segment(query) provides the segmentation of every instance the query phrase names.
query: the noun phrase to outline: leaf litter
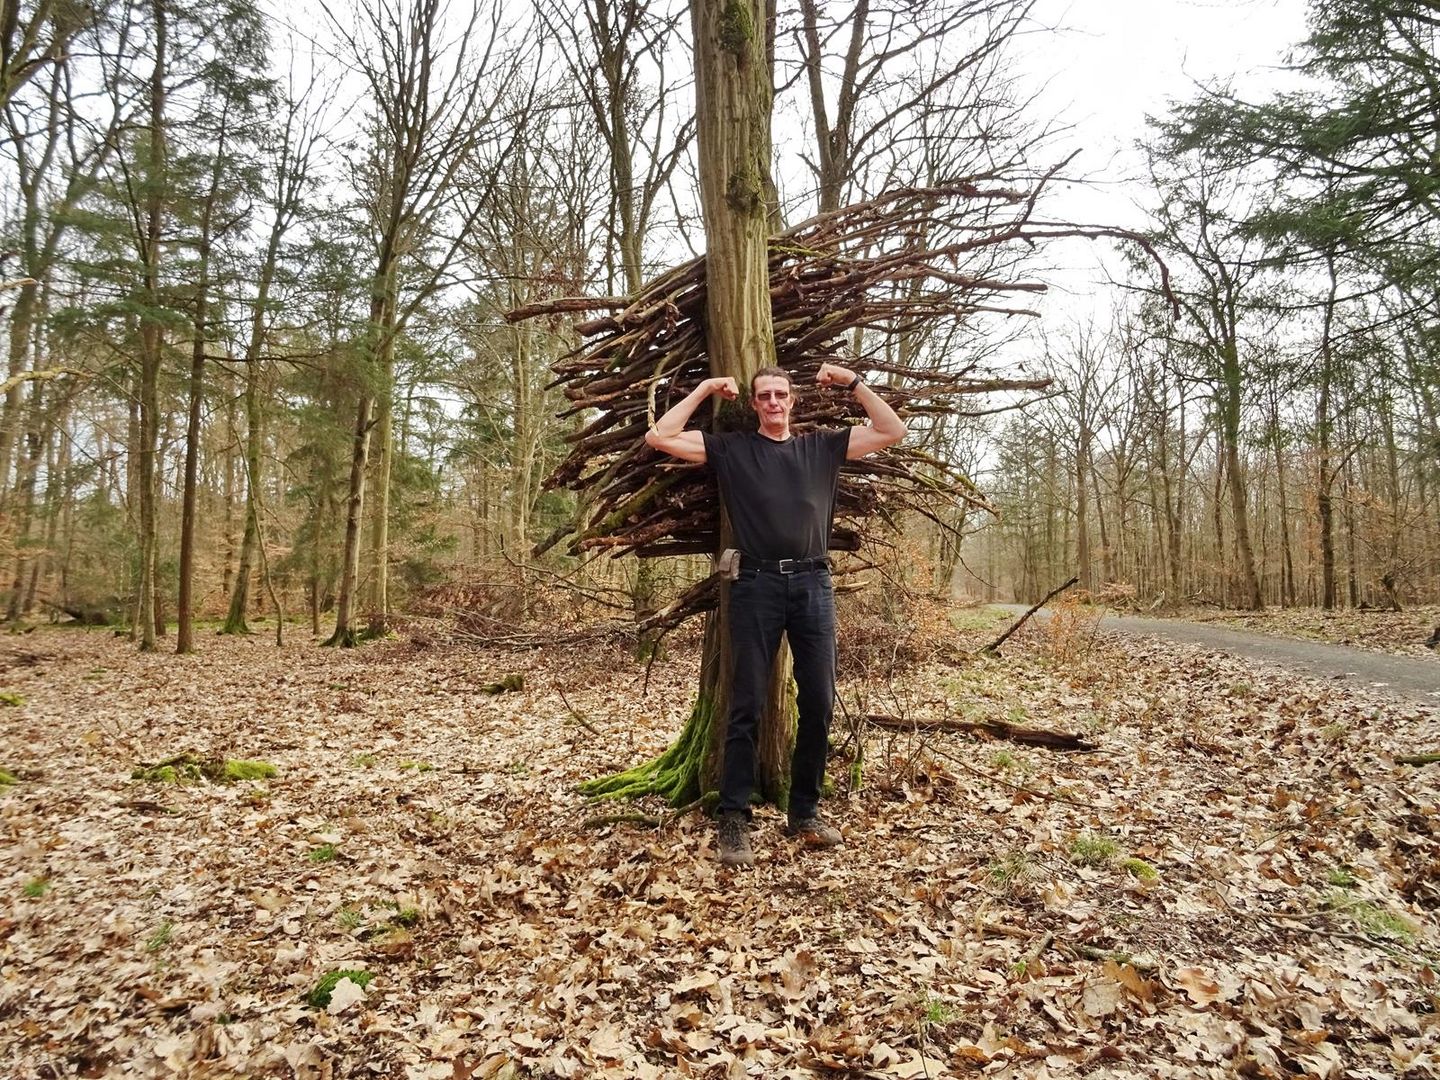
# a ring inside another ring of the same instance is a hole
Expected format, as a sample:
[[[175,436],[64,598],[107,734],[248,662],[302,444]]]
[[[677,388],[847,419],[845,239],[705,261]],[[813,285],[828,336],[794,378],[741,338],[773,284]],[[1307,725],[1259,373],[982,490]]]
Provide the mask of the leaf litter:
[[[1437,1075],[1438,766],[1397,766],[1394,755],[1440,747],[1434,711],[1276,674],[1187,646],[1098,635],[1063,621],[1016,635],[1002,659],[978,659],[946,641],[906,669],[841,684],[849,722],[869,709],[914,719],[914,730],[863,728],[863,786],[850,791],[848,760],[831,761],[840,791],[824,805],[848,838],[838,852],[809,852],[783,836],[775,810],[757,810],[754,871],[718,868],[707,821],[641,802],[660,827],[624,822],[586,828],[596,813],[574,784],[657,754],[681,727],[696,682],[697,642],[681,637],[648,675],[621,650],[503,652],[390,642],[351,652],[215,637],[196,656],[142,655],[108,634],[56,631],[0,644],[4,684],[24,705],[0,712],[3,821],[0,1052],[14,1076],[777,1077],[1420,1077]],[[955,714],[1084,732],[1101,751],[1071,755],[923,726]],[[277,775],[227,784],[155,784],[130,777],[137,765],[188,753],[200,760],[267,761]],[[521,673],[524,689],[491,697],[485,685]],[[854,755],[843,716],[834,742]],[[306,1000],[329,975],[324,1007]]]

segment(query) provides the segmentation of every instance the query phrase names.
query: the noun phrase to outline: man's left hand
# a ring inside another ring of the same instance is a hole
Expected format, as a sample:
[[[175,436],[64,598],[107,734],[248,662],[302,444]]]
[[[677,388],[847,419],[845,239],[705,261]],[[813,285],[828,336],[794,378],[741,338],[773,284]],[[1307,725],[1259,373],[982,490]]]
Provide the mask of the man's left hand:
[[[852,371],[841,366],[826,362],[821,365],[816,377],[816,381],[821,387],[838,386],[844,388],[848,387],[856,380],[856,374]]]

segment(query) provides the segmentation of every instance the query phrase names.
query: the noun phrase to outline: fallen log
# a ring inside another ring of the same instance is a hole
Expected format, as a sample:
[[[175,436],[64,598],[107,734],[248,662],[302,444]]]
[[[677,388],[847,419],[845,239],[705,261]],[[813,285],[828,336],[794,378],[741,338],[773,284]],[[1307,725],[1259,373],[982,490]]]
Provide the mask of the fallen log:
[[[868,714],[865,719],[868,724],[891,729],[913,731],[949,731],[981,733],[1015,742],[1061,750],[1084,752],[1098,750],[1097,746],[1077,734],[1061,732],[1012,724],[1004,721],[972,721],[950,718],[935,720],[913,720],[886,714]]]

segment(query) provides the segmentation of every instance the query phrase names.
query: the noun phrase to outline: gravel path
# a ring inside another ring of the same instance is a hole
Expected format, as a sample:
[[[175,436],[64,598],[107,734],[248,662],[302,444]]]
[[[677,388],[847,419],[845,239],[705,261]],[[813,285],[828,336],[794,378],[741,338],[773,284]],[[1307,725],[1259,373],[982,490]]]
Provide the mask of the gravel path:
[[[1106,615],[1101,624],[1102,631],[1153,637],[1190,644],[1271,664],[1291,673],[1340,682],[1353,689],[1393,695],[1440,707],[1440,666],[1430,661],[1361,650],[1350,647],[1249,632],[1228,627],[1160,618]],[[1022,605],[998,605],[1021,615],[1027,608]]]

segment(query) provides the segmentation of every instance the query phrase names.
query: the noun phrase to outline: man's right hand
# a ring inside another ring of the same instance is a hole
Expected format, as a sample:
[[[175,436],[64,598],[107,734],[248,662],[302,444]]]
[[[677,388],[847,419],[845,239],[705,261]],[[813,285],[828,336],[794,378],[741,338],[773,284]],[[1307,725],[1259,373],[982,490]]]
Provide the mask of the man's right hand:
[[[708,396],[718,395],[727,400],[734,400],[738,398],[738,387],[736,381],[733,377],[726,376],[724,377],[715,377],[704,381],[701,386],[705,388]]]

